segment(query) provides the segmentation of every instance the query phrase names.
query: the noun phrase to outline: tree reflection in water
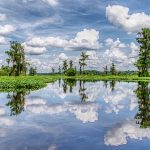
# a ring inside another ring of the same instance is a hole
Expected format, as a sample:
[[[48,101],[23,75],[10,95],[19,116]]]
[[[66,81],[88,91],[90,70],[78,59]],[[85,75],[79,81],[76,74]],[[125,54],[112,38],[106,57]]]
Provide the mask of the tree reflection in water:
[[[104,87],[107,88],[108,86],[108,80],[104,80],[103,83],[104,83]]]
[[[80,79],[79,84],[79,92],[81,99],[82,102],[85,102],[88,98],[87,94],[86,94],[85,81],[81,81]]]
[[[63,92],[66,93],[67,93],[68,89],[71,94],[73,92],[73,88],[77,86],[76,85],[77,81],[74,79],[65,79],[64,81],[63,79],[62,89],[63,87]],[[81,81],[80,79],[79,84],[79,90],[78,91],[81,98],[81,101],[85,102],[86,100],[87,98],[88,100],[88,97],[86,93],[85,82],[87,81]],[[60,82],[59,80],[59,84],[60,86]]]
[[[110,81],[110,85],[111,91],[114,91],[115,89],[116,82],[117,81],[114,80]]]
[[[103,84],[105,88],[108,88],[108,83],[109,85],[109,86],[112,92],[115,90],[116,82],[115,80],[109,81],[108,80],[104,80],[103,83],[105,84]]]
[[[137,96],[138,100],[139,108],[138,108],[139,110],[135,117],[136,121],[136,123],[140,125],[141,128],[149,128],[150,126],[150,96],[149,98],[150,90],[148,84],[148,82],[138,82],[138,87],[136,91],[135,92]]]
[[[66,80],[64,80],[63,83],[62,88],[63,86],[63,92],[66,93],[67,93],[68,88]]]
[[[13,115],[17,115],[21,114],[22,111],[24,111],[25,97],[25,95],[29,94],[29,92],[23,91],[18,91],[20,92],[16,91],[18,92],[8,93],[7,98],[8,100],[9,98],[9,102],[5,105],[9,107],[10,107],[10,111],[11,111],[10,115],[12,116]]]
[[[63,84],[62,85],[64,94],[65,92],[66,94],[69,88],[69,92],[72,93],[73,89],[76,85],[76,80],[74,79],[65,79],[64,81],[63,79]],[[59,87],[61,83],[61,82],[60,80],[59,83]]]
[[[68,90],[71,94],[73,90],[73,89],[76,85],[77,81],[74,79],[65,79],[64,81],[63,79],[62,89],[63,87],[63,92],[66,93],[67,93]],[[84,102],[88,99],[88,96],[86,92],[87,88],[85,86],[86,81],[80,80],[79,81],[79,89],[78,91],[81,98],[81,101]],[[109,84],[112,92],[113,91],[115,90],[116,81],[112,80],[114,81],[103,81],[104,83],[105,88],[108,88],[108,82]],[[61,80],[59,80],[59,88],[61,84]]]

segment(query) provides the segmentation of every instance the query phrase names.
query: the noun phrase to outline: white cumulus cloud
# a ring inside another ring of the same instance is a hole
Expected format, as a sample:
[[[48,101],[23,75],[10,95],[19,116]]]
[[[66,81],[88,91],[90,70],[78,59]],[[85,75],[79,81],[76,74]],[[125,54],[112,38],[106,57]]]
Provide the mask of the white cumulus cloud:
[[[24,43],[22,44],[24,47],[25,51],[27,54],[36,55],[40,55],[46,52],[48,50],[44,47],[36,47],[28,46]]]
[[[0,35],[7,35],[16,30],[17,29],[13,26],[8,24],[4,25],[0,25]]]
[[[109,38],[105,40],[105,44],[107,48],[105,52],[104,51],[104,56],[109,59],[112,60],[119,61],[117,62],[123,61],[127,59],[127,57],[123,51],[122,49],[127,47],[126,46],[124,43],[120,42],[119,38],[118,38],[114,41],[113,39]]]
[[[106,7],[106,16],[109,21],[110,22],[116,26],[119,27],[123,28],[125,31],[130,32],[137,32],[141,30],[141,28],[149,28],[150,26],[150,15],[148,15],[143,12],[130,14],[129,11],[129,9],[130,8],[126,7],[119,5],[114,5],[110,6],[110,5]]]
[[[89,50],[98,49],[100,47],[99,40],[99,32],[94,29],[85,29],[82,31],[77,33],[75,37],[75,38],[68,40],[64,39],[60,37],[34,37],[28,40],[27,40],[26,44],[27,46],[38,47],[52,47],[63,48],[65,50],[76,50],[91,49]]]

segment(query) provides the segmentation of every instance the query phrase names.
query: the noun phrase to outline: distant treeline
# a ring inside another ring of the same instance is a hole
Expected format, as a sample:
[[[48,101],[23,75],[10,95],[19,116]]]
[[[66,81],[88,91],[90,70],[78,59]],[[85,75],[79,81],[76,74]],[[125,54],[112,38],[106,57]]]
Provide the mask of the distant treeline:
[[[84,73],[84,75],[105,75],[107,74],[103,71],[91,70],[85,70]],[[116,72],[116,75],[136,75],[137,73],[137,71],[131,71],[127,70],[129,71],[120,71]],[[56,73],[37,73],[37,75],[55,75],[53,74],[57,75],[62,74],[58,72],[54,72]],[[80,75],[80,73],[81,72],[77,71],[76,74]],[[112,75],[111,72],[108,72],[107,75]]]

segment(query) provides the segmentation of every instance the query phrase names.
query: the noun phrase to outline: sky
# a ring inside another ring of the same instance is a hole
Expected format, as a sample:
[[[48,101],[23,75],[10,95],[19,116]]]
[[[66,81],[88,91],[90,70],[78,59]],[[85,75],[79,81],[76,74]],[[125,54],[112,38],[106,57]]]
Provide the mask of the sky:
[[[9,50],[10,45],[9,41],[17,41],[21,42],[25,49],[27,61],[38,69],[38,72],[51,72],[52,66],[57,71],[59,64],[61,67],[63,60],[74,60],[74,65],[78,67],[78,62],[81,52],[85,51],[89,56],[86,69],[96,69],[101,71],[105,65],[110,66],[112,62],[115,63],[118,70],[135,70],[134,63],[137,61],[139,45],[136,41],[137,33],[143,28],[150,28],[150,0],[129,0],[131,1],[118,0],[48,0],[0,0],[0,65],[7,64],[5,60],[7,57],[4,51]]]

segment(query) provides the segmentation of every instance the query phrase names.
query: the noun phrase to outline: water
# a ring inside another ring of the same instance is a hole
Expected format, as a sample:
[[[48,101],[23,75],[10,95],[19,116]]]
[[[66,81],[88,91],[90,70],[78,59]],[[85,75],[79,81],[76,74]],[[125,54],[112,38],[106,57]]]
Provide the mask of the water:
[[[47,84],[48,86],[39,90],[31,92],[22,92],[0,93],[0,150],[119,150],[142,150],[140,149],[149,150],[150,148],[150,132],[149,125],[150,127],[149,106],[150,105],[149,98],[149,87],[147,83],[138,82],[140,83],[115,82],[113,81],[105,82],[100,81],[98,82],[88,82],[69,80]]]

